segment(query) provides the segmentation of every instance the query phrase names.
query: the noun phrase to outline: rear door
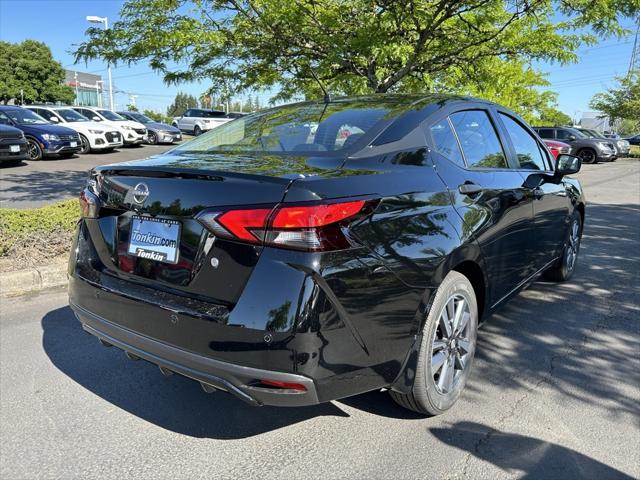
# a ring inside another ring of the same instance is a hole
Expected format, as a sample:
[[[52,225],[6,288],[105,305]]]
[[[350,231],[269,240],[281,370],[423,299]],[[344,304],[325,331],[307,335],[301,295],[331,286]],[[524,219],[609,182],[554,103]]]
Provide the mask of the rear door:
[[[438,168],[438,172],[449,187],[464,223],[462,235],[464,241],[476,239],[483,254],[490,284],[491,306],[499,301],[525,280],[532,273],[530,240],[533,232],[533,209],[531,197],[523,186],[522,177],[510,162],[509,156],[488,109],[478,108],[471,110],[458,110],[430,125],[429,133],[437,151],[450,160],[446,168]]]
[[[519,170],[524,181],[533,174],[537,180],[540,174],[547,175],[549,179],[538,186],[534,183],[530,193],[533,199],[534,225],[535,233],[532,244],[532,251],[536,270],[543,268],[546,264],[552,261],[559,255],[569,220],[569,203],[566,191],[563,184],[550,180],[553,173],[553,163],[546,150],[537,140],[530,129],[519,119],[514,116],[509,112],[499,111],[498,116],[509,138],[510,146]]]

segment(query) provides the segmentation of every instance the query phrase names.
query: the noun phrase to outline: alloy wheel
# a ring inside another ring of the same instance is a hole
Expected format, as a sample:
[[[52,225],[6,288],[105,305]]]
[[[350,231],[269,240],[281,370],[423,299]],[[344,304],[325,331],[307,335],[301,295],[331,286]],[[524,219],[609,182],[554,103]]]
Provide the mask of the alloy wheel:
[[[87,138],[81,135],[80,138],[81,144],[81,148],[80,153],[84,154],[88,154],[90,151],[90,144]]]
[[[148,141],[150,144],[154,144],[154,145],[158,143],[158,138],[155,132],[149,132],[148,135]]]
[[[471,314],[468,301],[461,293],[455,293],[450,297],[441,311],[432,341],[432,353],[430,374],[437,390],[441,394],[448,394],[456,389],[458,381],[470,364],[470,354],[473,350],[470,337],[470,326]]]
[[[29,139],[28,142],[28,147],[27,152],[30,160],[36,160],[40,159],[41,155],[41,151],[39,147],[34,140]]]
[[[580,244],[580,226],[578,220],[574,219],[572,223],[571,229],[569,233],[569,241],[567,245],[566,256],[567,268],[569,272],[572,272],[575,266],[579,250]]]

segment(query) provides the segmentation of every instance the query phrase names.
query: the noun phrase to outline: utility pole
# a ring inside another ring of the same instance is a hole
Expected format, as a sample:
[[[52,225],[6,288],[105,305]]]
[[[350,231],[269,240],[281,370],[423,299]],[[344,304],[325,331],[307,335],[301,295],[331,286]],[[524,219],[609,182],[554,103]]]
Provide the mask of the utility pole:
[[[640,42],[639,38],[640,34],[640,19],[638,19],[633,49],[632,52],[628,72],[628,76],[629,78],[634,70],[640,70]]]
[[[108,61],[108,70],[109,92],[109,106],[110,110],[114,111],[113,92],[113,86],[112,81],[111,66]],[[101,23],[104,25],[104,29],[108,30],[108,17],[90,16],[86,16],[86,21],[93,23]]]
[[[96,83],[96,92],[97,96],[96,99],[97,105],[98,107],[102,107],[102,93],[101,89],[103,81],[101,80],[97,80]]]
[[[76,105],[80,105],[79,103],[79,99],[78,80],[78,76],[77,71],[74,71],[74,75],[75,95],[75,103]]]

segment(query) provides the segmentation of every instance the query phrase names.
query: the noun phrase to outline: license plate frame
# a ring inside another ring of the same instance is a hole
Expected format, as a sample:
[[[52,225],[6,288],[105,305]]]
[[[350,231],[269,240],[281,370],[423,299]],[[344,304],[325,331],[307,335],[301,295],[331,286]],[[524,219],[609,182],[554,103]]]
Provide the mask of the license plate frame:
[[[127,247],[127,253],[133,256],[169,264],[176,264],[179,260],[179,250],[182,226],[181,222],[172,219],[135,215],[131,217],[129,240]],[[164,245],[167,241],[169,245]],[[170,242],[174,242],[172,246]]]

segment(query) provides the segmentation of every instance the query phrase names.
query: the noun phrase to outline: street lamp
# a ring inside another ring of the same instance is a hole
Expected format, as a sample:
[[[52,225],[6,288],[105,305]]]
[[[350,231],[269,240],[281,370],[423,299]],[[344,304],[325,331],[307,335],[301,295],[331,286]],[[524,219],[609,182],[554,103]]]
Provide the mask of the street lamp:
[[[103,23],[105,30],[108,30],[108,17],[102,17],[90,15],[85,17],[87,21],[93,23]],[[111,67],[109,62],[108,64],[108,70],[109,92],[109,98],[110,110],[113,110],[114,106],[113,101],[112,78],[111,73]]]

